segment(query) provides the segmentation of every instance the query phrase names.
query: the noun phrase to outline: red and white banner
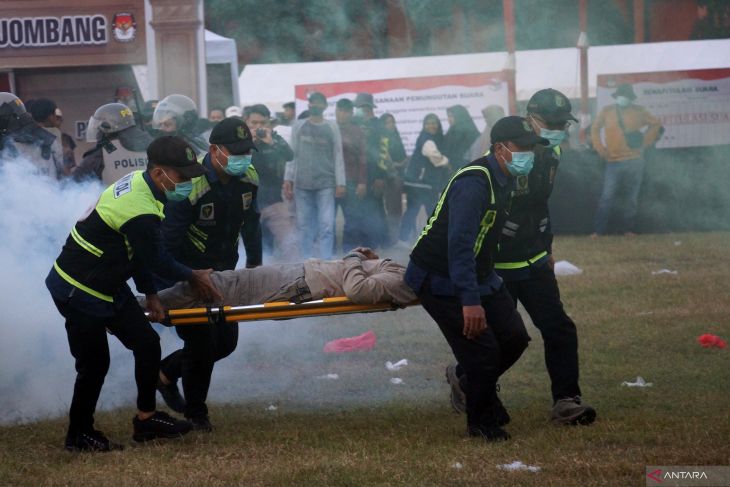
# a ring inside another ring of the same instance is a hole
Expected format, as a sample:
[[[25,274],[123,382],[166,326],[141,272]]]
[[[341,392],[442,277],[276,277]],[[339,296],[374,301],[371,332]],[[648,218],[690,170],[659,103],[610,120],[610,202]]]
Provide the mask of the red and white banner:
[[[627,83],[632,85],[637,96],[635,103],[644,107],[652,114],[660,119],[665,129],[662,139],[656,145],[660,148],[672,148],[706,146],[730,144],[730,69],[700,70],[645,73],[599,75],[597,79],[597,111],[615,102],[611,95],[619,84]]]
[[[410,156],[421,129],[424,117],[429,113],[435,113],[441,120],[445,132],[448,128],[446,109],[454,105],[463,105],[473,118],[479,131],[486,127],[481,110],[490,105],[499,105],[508,113],[508,98],[507,85],[501,73],[476,73],[470,74],[421,77],[383,80],[361,81],[300,85],[295,86],[296,111],[300,113],[307,109],[307,99],[309,94],[316,91],[324,94],[328,101],[328,107],[324,114],[325,118],[335,120],[335,103],[342,98],[348,98],[354,101],[357,94],[362,92],[373,94],[376,106],[375,111],[376,117],[389,112],[393,115],[407,152]]]

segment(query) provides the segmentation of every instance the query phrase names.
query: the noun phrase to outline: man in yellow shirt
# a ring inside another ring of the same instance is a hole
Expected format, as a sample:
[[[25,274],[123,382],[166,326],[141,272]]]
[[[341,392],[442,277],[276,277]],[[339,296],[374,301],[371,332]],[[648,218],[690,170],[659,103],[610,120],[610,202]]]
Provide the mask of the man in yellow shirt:
[[[626,188],[626,200],[623,204],[623,219],[622,232],[627,235],[633,235],[632,231],[637,210],[638,197],[643,177],[644,167],[643,153],[645,148],[655,143],[661,132],[661,122],[643,107],[633,103],[637,97],[631,84],[620,84],[612,95],[616,103],[603,108],[592,126],[591,135],[593,146],[606,163],[603,187],[595,219],[593,238],[605,234],[609,216],[620,187]],[[603,128],[603,140],[600,134]]]

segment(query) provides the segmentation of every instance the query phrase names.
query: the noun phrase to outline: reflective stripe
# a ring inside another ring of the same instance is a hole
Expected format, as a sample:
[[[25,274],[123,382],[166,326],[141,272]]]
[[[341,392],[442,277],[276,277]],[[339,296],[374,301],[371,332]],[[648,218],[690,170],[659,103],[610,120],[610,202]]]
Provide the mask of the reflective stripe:
[[[428,221],[415,243],[414,248],[419,242],[421,238],[425,236],[432,227],[439,215],[449,189],[454,180],[460,175],[467,171],[474,170],[480,170],[484,172],[487,177],[490,189],[491,197],[491,204],[495,205],[495,197],[489,172],[486,168],[479,166],[467,166],[458,171],[449,181],[446,187],[442,193],[433,214]],[[489,211],[485,215],[480,226],[484,225],[485,222],[489,213]],[[480,233],[477,238],[478,241],[481,235],[481,228]],[[479,248],[481,248],[481,242],[479,242]]]
[[[80,235],[77,231],[75,225],[71,231],[71,235],[74,241],[81,247],[97,257],[101,257],[103,255],[103,251],[84,239]]]
[[[86,286],[74,279],[63,271],[55,261],[54,263],[54,268],[59,275],[66,281],[73,286],[97,298],[107,302],[113,302],[112,296],[105,295]]]
[[[558,157],[561,156],[562,151],[559,145],[558,145],[554,147],[553,150]]]
[[[190,225],[188,229],[191,232],[195,234],[195,236],[200,238],[203,240],[207,240],[208,238],[208,234],[201,230],[196,226],[194,225]]]
[[[527,267],[533,264],[537,261],[548,255],[547,251],[543,251],[527,261],[517,262],[499,263],[495,263],[495,269],[518,269],[522,268]]]
[[[508,222],[505,222],[504,226],[513,230],[515,230],[519,229],[519,224],[510,221],[506,221]]]
[[[206,248],[205,244],[199,240],[192,234],[188,231],[187,234],[188,238],[195,247],[202,253],[204,253]]]
[[[496,210],[488,210],[480,223],[480,230],[475,243],[474,248],[474,254],[477,255],[480,251],[484,240],[489,230],[493,225],[496,219]]]
[[[504,227],[502,231],[503,234],[508,236],[513,237],[516,235],[516,232],[505,227]]]

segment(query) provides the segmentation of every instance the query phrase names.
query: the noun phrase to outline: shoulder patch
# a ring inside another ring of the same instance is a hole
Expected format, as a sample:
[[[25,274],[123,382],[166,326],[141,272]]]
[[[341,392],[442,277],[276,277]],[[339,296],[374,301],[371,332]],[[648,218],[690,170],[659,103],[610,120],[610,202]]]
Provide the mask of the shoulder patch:
[[[214,207],[214,203],[208,203],[201,206],[200,209],[199,219],[204,220],[213,220],[215,217]]]
[[[135,173],[130,173],[120,179],[114,184],[113,193],[115,199],[116,199],[127,193],[131,192],[132,188],[132,178]]]

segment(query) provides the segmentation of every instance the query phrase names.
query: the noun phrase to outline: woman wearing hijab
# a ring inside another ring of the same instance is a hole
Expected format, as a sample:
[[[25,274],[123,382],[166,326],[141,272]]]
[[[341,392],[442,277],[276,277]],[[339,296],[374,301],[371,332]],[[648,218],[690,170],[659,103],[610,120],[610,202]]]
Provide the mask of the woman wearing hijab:
[[[448,158],[441,151],[444,142],[443,129],[440,121],[435,114],[431,113],[424,118],[422,130],[416,142],[414,151],[406,168],[404,176],[404,189],[407,196],[406,210],[401,221],[400,234],[400,240],[407,243],[412,241],[416,230],[415,226],[417,217],[421,207],[425,207],[426,213],[430,212],[436,201],[439,192],[448,179],[451,169]]]
[[[449,124],[449,128],[444,138],[444,152],[451,162],[452,167],[457,169],[471,161],[470,156],[470,150],[473,144],[480,134],[472,118],[464,106],[460,105],[455,105],[447,109],[447,115]]]

